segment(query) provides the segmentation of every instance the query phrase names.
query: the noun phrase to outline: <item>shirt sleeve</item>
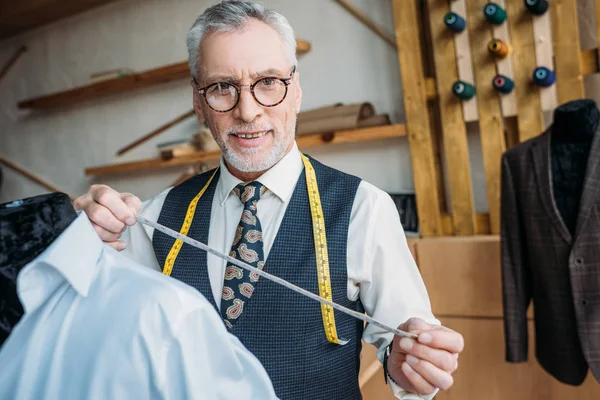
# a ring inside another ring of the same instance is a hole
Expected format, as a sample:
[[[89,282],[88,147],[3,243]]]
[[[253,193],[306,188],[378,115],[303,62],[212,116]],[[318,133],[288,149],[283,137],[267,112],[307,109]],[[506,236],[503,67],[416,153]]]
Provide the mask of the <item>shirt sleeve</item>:
[[[432,312],[427,291],[417,266],[410,252],[404,231],[402,227],[396,206],[388,194],[364,181],[360,185],[353,207],[349,229],[347,258],[348,268],[348,298],[355,301],[359,296],[367,314],[389,326],[396,327],[412,317],[418,317],[432,324],[440,324]],[[378,359],[382,362],[385,349],[392,340],[393,335],[373,325],[368,325],[363,333],[363,341],[376,346]],[[391,382],[391,388],[398,399],[429,399],[434,396],[419,396],[405,391]]]
[[[174,329],[174,336],[167,352],[164,372],[166,376],[161,380],[164,384],[163,399],[257,399],[266,400],[277,399],[271,382],[261,363],[242,344],[236,337],[228,333],[218,314],[211,308],[198,308],[188,313]]]
[[[127,243],[127,247],[121,252],[130,258],[142,265],[149,267],[158,271],[162,270],[157,261],[152,243],[152,240],[154,228],[139,223],[129,227],[122,234],[121,239]],[[138,213],[152,221],[157,221],[160,215],[164,201],[170,189],[170,187],[155,197],[142,203],[142,207]]]

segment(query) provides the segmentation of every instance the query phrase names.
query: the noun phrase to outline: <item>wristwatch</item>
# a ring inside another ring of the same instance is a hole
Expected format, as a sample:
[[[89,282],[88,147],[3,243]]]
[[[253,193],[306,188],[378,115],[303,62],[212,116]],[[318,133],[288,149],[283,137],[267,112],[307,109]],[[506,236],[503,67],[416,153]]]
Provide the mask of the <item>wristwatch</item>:
[[[395,383],[396,383],[391,377],[388,372],[388,368],[387,365],[388,359],[392,351],[393,345],[393,338],[392,340],[385,350],[384,355],[383,363],[384,377],[386,384],[390,384],[389,383],[388,379]]]

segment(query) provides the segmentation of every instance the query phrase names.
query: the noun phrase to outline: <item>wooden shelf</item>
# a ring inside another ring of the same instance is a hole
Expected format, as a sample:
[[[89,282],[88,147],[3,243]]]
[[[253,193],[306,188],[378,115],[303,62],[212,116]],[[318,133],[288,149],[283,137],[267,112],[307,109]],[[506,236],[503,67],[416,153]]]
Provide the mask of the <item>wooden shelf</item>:
[[[406,129],[404,124],[396,124],[362,129],[337,131],[328,133],[321,133],[298,136],[296,141],[300,149],[310,148],[320,146],[347,143],[360,142],[406,136]],[[131,162],[111,164],[102,166],[90,167],[85,170],[85,175],[92,176],[123,174],[137,172],[144,170],[165,168],[199,163],[219,159],[220,155],[220,151],[213,152],[200,152],[167,160],[159,158],[155,158]]]
[[[103,96],[112,95],[172,81],[190,78],[189,70],[187,61],[182,62],[122,77],[95,83],[73,89],[19,102],[17,108],[24,109],[44,109],[67,105]],[[311,43],[304,40],[297,40],[297,50],[298,54],[303,54],[309,52],[311,48]]]

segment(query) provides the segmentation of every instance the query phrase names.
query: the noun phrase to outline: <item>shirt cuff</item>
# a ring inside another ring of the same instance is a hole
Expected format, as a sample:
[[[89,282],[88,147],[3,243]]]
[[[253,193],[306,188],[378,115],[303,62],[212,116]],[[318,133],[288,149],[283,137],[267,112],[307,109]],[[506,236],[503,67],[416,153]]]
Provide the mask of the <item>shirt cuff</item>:
[[[410,393],[405,390],[398,385],[390,379],[388,379],[388,383],[395,397],[401,400],[429,400],[433,399],[436,394],[438,393],[439,389],[436,389],[432,394],[426,395],[419,395],[414,393]]]

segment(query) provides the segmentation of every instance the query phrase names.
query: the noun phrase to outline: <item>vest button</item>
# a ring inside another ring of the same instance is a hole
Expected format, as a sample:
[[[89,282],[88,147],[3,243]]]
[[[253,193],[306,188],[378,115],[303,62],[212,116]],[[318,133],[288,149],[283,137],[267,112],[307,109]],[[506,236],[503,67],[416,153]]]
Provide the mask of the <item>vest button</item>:
[[[576,266],[579,266],[583,265],[583,258],[579,257],[575,259],[574,262]]]
[[[583,298],[585,299],[581,299],[581,304],[584,306],[586,306],[588,303],[587,299]]]

